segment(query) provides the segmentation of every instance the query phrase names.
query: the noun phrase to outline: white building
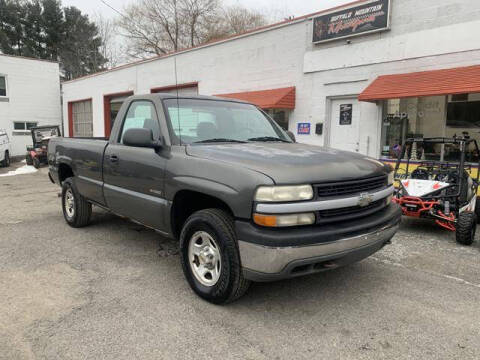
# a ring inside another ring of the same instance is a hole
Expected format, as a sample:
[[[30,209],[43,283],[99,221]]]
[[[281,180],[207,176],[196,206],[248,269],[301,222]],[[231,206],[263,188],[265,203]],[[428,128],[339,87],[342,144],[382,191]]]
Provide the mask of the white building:
[[[10,140],[12,152],[11,156],[24,156],[26,152],[26,146],[32,144],[32,137],[29,129],[34,126],[47,125],[61,125],[61,105],[59,63],[27,58],[10,56],[0,54],[0,129],[5,130],[8,134]]]
[[[130,64],[105,72],[63,83],[65,132],[71,136],[108,136],[119,106],[124,96],[161,91],[176,91],[215,95],[221,94],[251,101],[270,112],[278,122],[296,134],[297,141],[361,152],[377,158],[393,156],[396,147],[409,134],[432,136],[454,135],[466,128],[479,137],[476,121],[480,123],[480,21],[480,1],[474,0],[365,0],[261,28],[245,34],[170,55]],[[438,149],[426,149],[435,157]]]

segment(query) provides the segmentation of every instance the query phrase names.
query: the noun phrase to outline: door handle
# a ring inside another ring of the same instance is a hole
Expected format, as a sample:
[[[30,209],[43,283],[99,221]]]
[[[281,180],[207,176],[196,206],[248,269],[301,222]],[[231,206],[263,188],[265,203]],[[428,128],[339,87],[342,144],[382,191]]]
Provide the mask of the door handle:
[[[118,160],[118,156],[114,155],[110,155],[110,162],[115,163],[117,163],[119,159]]]

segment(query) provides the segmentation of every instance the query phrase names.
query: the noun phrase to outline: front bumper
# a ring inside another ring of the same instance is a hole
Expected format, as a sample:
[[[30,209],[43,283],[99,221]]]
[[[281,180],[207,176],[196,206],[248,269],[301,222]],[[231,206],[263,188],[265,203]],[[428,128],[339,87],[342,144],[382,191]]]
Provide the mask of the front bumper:
[[[378,213],[361,219],[345,223],[326,226],[314,226],[306,228],[286,229],[263,229],[249,223],[237,221],[236,226],[239,247],[243,271],[246,278],[255,281],[270,281],[299,276],[328,270],[353,263],[364,259],[382,248],[396,233],[401,217],[401,211],[398,205],[392,204]]]

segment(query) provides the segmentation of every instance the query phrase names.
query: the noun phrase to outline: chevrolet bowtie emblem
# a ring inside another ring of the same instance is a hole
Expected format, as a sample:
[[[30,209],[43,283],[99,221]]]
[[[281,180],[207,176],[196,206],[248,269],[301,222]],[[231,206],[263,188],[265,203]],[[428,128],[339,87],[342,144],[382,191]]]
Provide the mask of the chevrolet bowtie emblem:
[[[373,200],[373,195],[372,195],[368,193],[362,193],[359,195],[358,202],[358,206],[363,207],[365,207],[371,204]]]

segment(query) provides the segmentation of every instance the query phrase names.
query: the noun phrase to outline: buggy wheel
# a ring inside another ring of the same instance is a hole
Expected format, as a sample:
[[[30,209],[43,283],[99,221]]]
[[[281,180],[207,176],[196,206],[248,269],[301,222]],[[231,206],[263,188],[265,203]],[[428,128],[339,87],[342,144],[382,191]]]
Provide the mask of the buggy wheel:
[[[458,220],[456,228],[456,239],[457,243],[464,245],[471,245],[473,242],[475,237],[477,222],[477,215],[473,212],[464,212],[459,214]]]
[[[36,169],[39,169],[40,167],[40,162],[38,158],[36,157],[32,159],[33,165]]]
[[[75,228],[78,228],[86,226],[90,223],[90,220],[92,211],[92,207],[91,203],[87,202],[78,192],[75,186],[73,178],[68,178],[63,182],[62,187],[62,206],[64,217],[68,225]]]
[[[31,166],[32,164],[33,166],[33,160],[31,155],[29,153],[26,157],[26,164]]]
[[[475,208],[475,212],[477,219],[477,223],[480,223],[480,200],[478,197],[476,200]]]

